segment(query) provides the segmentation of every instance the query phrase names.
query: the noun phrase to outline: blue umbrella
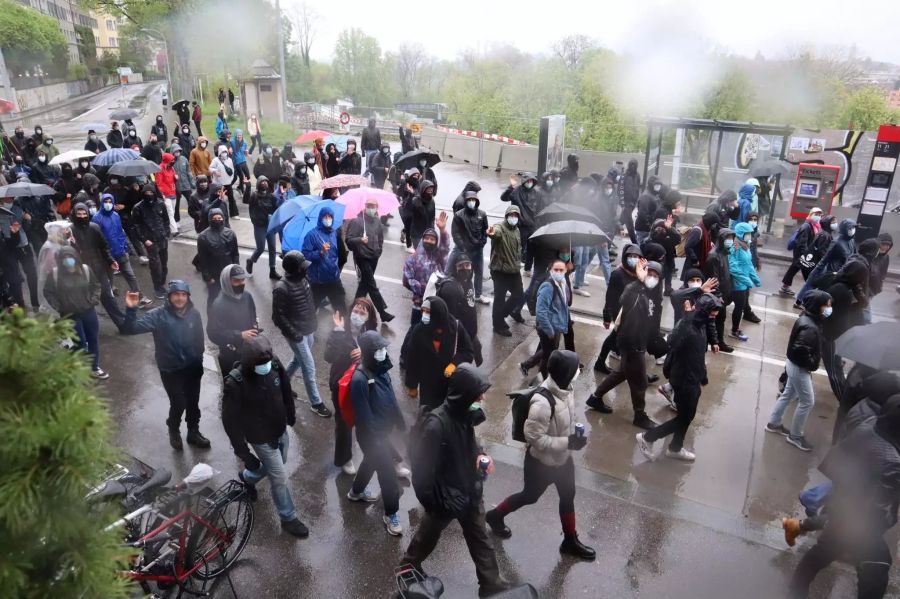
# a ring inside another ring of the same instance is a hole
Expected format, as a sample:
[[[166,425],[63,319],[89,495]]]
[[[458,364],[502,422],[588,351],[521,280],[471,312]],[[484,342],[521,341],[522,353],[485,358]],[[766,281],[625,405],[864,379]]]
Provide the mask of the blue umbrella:
[[[333,142],[336,146],[339,152],[345,152],[347,147],[347,143],[350,138],[345,135],[331,135],[325,139],[326,145]]]
[[[136,160],[141,158],[140,154],[132,149],[118,148],[113,148],[100,153],[92,161],[92,166],[109,166],[125,160]]]
[[[301,196],[294,195],[287,198],[277,209],[270,219],[267,232],[270,234],[274,232],[281,232],[284,226],[299,213],[309,210],[313,204],[321,200],[320,196],[305,195]]]
[[[331,200],[324,200],[314,203],[308,210],[300,212],[291,219],[285,227],[282,236],[282,248],[284,252],[302,249],[303,242],[307,234],[318,226],[318,220],[319,214],[323,208],[330,207],[334,213],[333,229],[335,229],[341,225],[344,212],[344,206]]]

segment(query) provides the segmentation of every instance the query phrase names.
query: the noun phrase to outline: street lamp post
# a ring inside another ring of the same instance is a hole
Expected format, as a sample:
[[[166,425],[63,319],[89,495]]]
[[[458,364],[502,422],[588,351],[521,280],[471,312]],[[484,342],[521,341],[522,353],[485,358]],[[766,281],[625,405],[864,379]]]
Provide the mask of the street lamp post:
[[[149,27],[145,27],[140,30],[147,33],[155,33],[164,45],[164,50],[166,57],[165,65],[166,67],[166,72],[167,90],[171,101],[172,97],[173,92],[170,71],[169,61],[170,59],[168,51],[168,45],[164,35],[158,30]]]

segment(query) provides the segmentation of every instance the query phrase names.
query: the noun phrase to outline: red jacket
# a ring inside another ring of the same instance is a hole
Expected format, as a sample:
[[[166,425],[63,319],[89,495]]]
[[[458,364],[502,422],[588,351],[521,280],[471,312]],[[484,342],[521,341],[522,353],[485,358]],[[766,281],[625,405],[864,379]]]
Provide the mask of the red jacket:
[[[155,176],[155,182],[158,188],[165,198],[173,198],[176,196],[175,173],[173,168],[174,156],[168,152],[163,154],[162,161],[160,165],[160,171]]]

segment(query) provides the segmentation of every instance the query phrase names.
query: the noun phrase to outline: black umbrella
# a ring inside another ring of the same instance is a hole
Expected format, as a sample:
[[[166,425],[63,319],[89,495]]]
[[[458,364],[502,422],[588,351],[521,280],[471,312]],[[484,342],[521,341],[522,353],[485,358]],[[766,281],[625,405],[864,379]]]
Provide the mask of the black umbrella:
[[[186,99],[182,99],[172,105],[172,110],[178,111],[179,110],[179,106],[184,105],[190,104],[189,100]]]
[[[900,323],[894,322],[881,322],[872,324],[852,327],[836,340],[835,353],[843,357],[879,370],[900,370],[900,344],[896,343],[900,335]]]
[[[418,149],[409,152],[401,156],[396,163],[397,168],[404,170],[415,167],[419,168],[419,161],[424,158],[427,162],[426,167],[432,167],[441,161],[440,155],[432,151],[424,149]]]
[[[50,187],[46,185],[26,182],[19,182],[5,186],[0,187],[0,197],[22,197],[26,196],[33,197],[38,197],[48,195],[54,195],[55,191]]]
[[[131,109],[120,109],[110,113],[109,118],[112,120],[123,120],[132,119],[136,117],[140,114],[137,110]]]
[[[779,160],[766,160],[752,165],[750,169],[750,175],[754,177],[767,177],[779,174],[785,177],[789,172],[787,164]]]
[[[588,246],[610,242],[609,238],[597,225],[587,222],[571,220],[564,220],[551,223],[540,227],[531,235],[530,239],[550,247],[562,247],[568,245],[569,247]]]
[[[108,174],[128,177],[129,176],[147,176],[160,171],[160,167],[152,161],[144,160],[125,160],[115,164],[109,169]]]
[[[554,222],[569,220],[586,220],[597,225],[601,224],[599,218],[588,209],[580,206],[560,202],[556,202],[549,205],[536,215],[536,220],[542,225]]]

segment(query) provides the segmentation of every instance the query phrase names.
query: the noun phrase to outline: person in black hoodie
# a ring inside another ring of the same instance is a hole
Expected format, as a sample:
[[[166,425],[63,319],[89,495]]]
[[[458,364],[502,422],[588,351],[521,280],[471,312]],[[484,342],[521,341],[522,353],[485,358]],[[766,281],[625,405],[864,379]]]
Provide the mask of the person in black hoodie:
[[[199,175],[196,179],[196,189],[192,193],[188,200],[188,213],[194,221],[195,233],[201,233],[205,228],[201,226],[201,215],[205,207],[211,196],[209,178],[205,175]]]
[[[326,160],[325,163],[325,178],[333,177],[340,174],[340,157],[338,153],[337,146],[333,143],[328,143],[325,147]]]
[[[619,183],[621,192],[622,206],[620,221],[626,227],[631,243],[636,244],[637,240],[633,216],[641,191],[641,180],[638,171],[638,161],[635,159],[630,159],[625,172]]]
[[[418,187],[418,191],[412,199],[409,210],[410,214],[409,236],[412,242],[412,247],[418,247],[425,230],[434,227],[435,219],[435,208],[434,195],[436,189],[434,183],[424,178]]]
[[[165,148],[169,138],[167,126],[164,123],[163,115],[158,114],[154,124],[151,128],[151,139],[154,134],[160,143]]]
[[[648,294],[657,286],[662,275],[662,266],[655,262],[648,262],[641,257],[635,268],[635,280],[626,287],[621,297],[621,314],[617,328],[617,344],[621,358],[620,369],[607,376],[595,390],[587,400],[587,406],[602,413],[611,413],[612,409],[603,400],[604,395],[622,382],[627,382],[630,389],[634,416],[633,425],[648,430],[658,425],[645,413],[645,393],[648,382],[645,359],[648,340],[652,334],[654,315],[662,307],[650,301]]]
[[[107,146],[98,137],[95,130],[92,129],[88,131],[88,139],[84,146],[84,150],[93,152],[98,154],[107,150]]]
[[[344,155],[341,157],[339,165],[339,174],[347,174],[360,175],[362,172],[362,161],[361,157],[356,150],[356,143],[353,139],[347,142],[347,149]]]
[[[291,187],[297,195],[310,195],[311,191],[307,165],[304,163],[296,163],[294,167],[293,173],[290,179],[290,183]]]
[[[224,215],[220,209],[212,209],[210,213],[209,227],[200,233],[197,238],[197,265],[203,278],[207,285],[207,313],[222,289],[220,281],[221,274],[227,266],[239,263],[239,254],[236,236],[232,230],[225,226]]]
[[[275,156],[273,149],[269,144],[265,144],[261,149],[260,159],[256,161],[253,167],[253,176],[258,181],[260,177],[266,177],[272,187],[282,174],[282,166],[280,156]],[[302,194],[297,195],[309,195],[308,193]]]
[[[518,226],[520,233],[522,244],[524,267],[526,276],[530,276],[534,260],[534,250],[531,246],[529,240],[536,227],[535,218],[542,203],[541,194],[538,184],[538,178],[532,173],[527,172],[522,175],[521,186],[516,176],[510,176],[510,184],[501,195],[501,200],[513,204],[519,208],[519,221]]]
[[[162,159],[163,149],[160,144],[156,135],[152,133],[150,134],[148,143],[143,148],[140,155],[146,160],[151,161],[160,166]]]
[[[410,337],[406,359],[405,382],[410,397],[414,398],[418,397],[420,406],[427,411],[439,406],[446,393],[448,377],[459,364],[474,361],[474,351],[471,340],[466,330],[450,313],[444,300],[432,295],[424,300],[421,307],[422,314],[420,323],[415,326]]]
[[[482,373],[472,365],[462,364],[450,377],[446,397],[439,407],[424,417],[419,434],[418,450],[413,455],[412,482],[417,498],[425,509],[425,513],[400,563],[420,568],[424,560],[432,553],[440,538],[442,532],[454,519],[459,522],[476,569],[480,595],[485,596],[503,590],[506,586],[500,575],[495,553],[487,534],[483,503],[483,479],[493,468],[493,463],[484,454],[475,437],[474,429],[484,412],[480,409],[472,410],[473,405],[479,407],[490,384]],[[478,465],[482,456],[489,461],[488,473],[481,474]]]
[[[393,164],[391,159],[390,146],[388,143],[381,143],[379,150],[372,154],[368,161],[368,169],[371,174],[373,187],[379,189],[383,189],[389,173]]]
[[[278,513],[282,529],[295,537],[306,538],[309,530],[298,517],[291,495],[285,466],[290,438],[287,428],[295,425],[295,406],[290,382],[279,359],[274,356],[270,341],[263,336],[256,336],[243,345],[239,361],[225,376],[222,404],[222,421],[236,456],[244,462],[245,469],[238,473],[252,501],[257,497],[256,485],[265,477],[269,478],[273,503]]]
[[[242,348],[245,342],[259,335],[258,320],[253,297],[250,293],[244,291],[247,276],[243,268],[235,263],[224,267],[220,276],[221,291],[212,303],[208,310],[207,334],[211,342],[217,345],[220,372],[224,378],[240,358]]]
[[[166,295],[165,287],[168,271],[167,267],[168,255],[168,239],[170,232],[170,223],[165,202],[153,184],[145,184],[141,189],[141,201],[136,204],[132,211],[132,223],[139,241],[144,245],[149,261],[149,267],[157,299],[165,299]]]
[[[659,178],[654,175],[648,177],[646,190],[639,196],[637,203],[637,216],[634,224],[635,232],[638,244],[642,244],[650,235],[657,210],[660,208],[663,198],[668,190]]]
[[[82,262],[90,267],[100,284],[101,289],[100,300],[109,317],[117,327],[121,327],[125,319],[125,315],[113,294],[113,272],[119,270],[119,265],[112,255],[107,241],[99,225],[92,222],[87,206],[82,203],[76,203],[71,215],[71,220],[73,224],[71,231]]]
[[[705,210],[705,214],[712,214],[719,220],[720,230],[729,227],[731,220],[737,220],[740,215],[740,209],[737,194],[732,189],[726,189],[719,195],[717,199],[709,204]],[[715,242],[716,238],[711,241]]]
[[[822,355],[823,365],[827,371],[830,385],[836,398],[840,399],[843,395],[846,381],[843,366],[843,360],[836,352],[835,344],[837,339],[852,327],[865,324],[864,309],[868,307],[869,299],[867,290],[869,275],[869,270],[864,261],[851,259],[845,265],[825,290],[833,300],[833,316],[822,325]]]
[[[559,186],[560,188],[559,193],[564,195],[577,181],[579,177],[579,156],[573,153],[567,154],[567,166],[561,169],[560,174]]]
[[[716,278],[718,282],[717,295],[723,300],[723,307],[719,311],[716,322],[717,336],[717,341],[720,351],[732,353],[735,349],[725,342],[724,333],[726,319],[727,307],[731,302],[732,286],[732,280],[729,263],[729,255],[734,245],[736,236],[733,230],[725,227],[719,229],[714,250],[708,254],[703,270],[704,278]]]
[[[480,366],[482,362],[482,347],[478,335],[478,326],[475,291],[473,285],[473,263],[465,256],[458,259],[453,270],[449,272],[449,276],[438,280],[436,293],[438,297],[444,300],[447,305],[449,313],[463,326],[469,335],[473,345],[475,366]]]
[[[488,220],[485,211],[480,209],[480,201],[476,191],[465,192],[464,204],[463,208],[455,212],[451,228],[451,234],[455,245],[448,258],[447,272],[454,273],[456,263],[464,255],[469,259],[474,275],[474,281],[475,301],[484,304],[489,304],[490,300],[482,297],[483,285],[483,251],[487,241]]]
[[[346,242],[348,249],[352,252],[359,277],[359,282],[355,296],[357,298],[369,296],[377,310],[383,322],[390,322],[395,316],[387,311],[387,303],[383,298],[375,280],[375,273],[383,250],[384,238],[384,228],[378,217],[378,203],[373,198],[366,201],[365,210],[355,218],[346,223]]]
[[[107,134],[106,138],[109,148],[122,148],[124,144],[123,132],[119,129],[117,121],[112,121],[110,130]]]
[[[649,241],[658,244],[664,249],[665,253],[663,260],[664,273],[663,278],[665,296],[670,296],[672,292],[672,277],[674,273],[676,253],[676,246],[681,242],[681,237],[675,228],[674,223],[674,216],[670,216],[665,219],[656,219],[652,224]],[[667,198],[673,194],[677,194],[677,191],[670,191]]]
[[[620,309],[620,300],[626,286],[637,279],[636,268],[643,256],[641,249],[635,244],[626,245],[622,253],[622,260],[618,268],[613,271],[610,277],[610,281],[607,287],[605,303],[603,310],[603,327],[608,330],[618,316]],[[608,355],[616,349],[617,330],[613,329],[604,341],[593,369],[608,375],[611,371],[606,363]]]
[[[376,119],[370,118],[368,121],[368,126],[362,130],[360,143],[362,151],[366,158],[366,165],[367,171],[371,171],[371,160],[381,149],[383,145],[380,132],[376,125]]]
[[[209,193],[206,201],[201,204],[199,216],[199,226],[201,231],[206,229],[209,225],[209,218],[210,212],[214,209],[222,210],[225,226],[230,228],[229,205],[229,200],[226,187],[211,183],[209,186]]]
[[[467,192],[473,191],[477,193],[481,191],[481,186],[477,181],[469,180],[454,201],[452,208],[454,213],[464,208],[465,206],[465,196]]]
[[[252,274],[254,263],[262,254],[266,246],[268,247],[269,278],[273,280],[280,280],[281,276],[277,273],[275,265],[276,261],[276,232],[268,233],[268,224],[277,207],[277,201],[272,192],[270,181],[267,177],[262,176],[257,179],[256,189],[250,194],[249,203],[249,213],[251,222],[253,226],[256,248],[251,257],[247,259],[245,264],[248,274]]]

